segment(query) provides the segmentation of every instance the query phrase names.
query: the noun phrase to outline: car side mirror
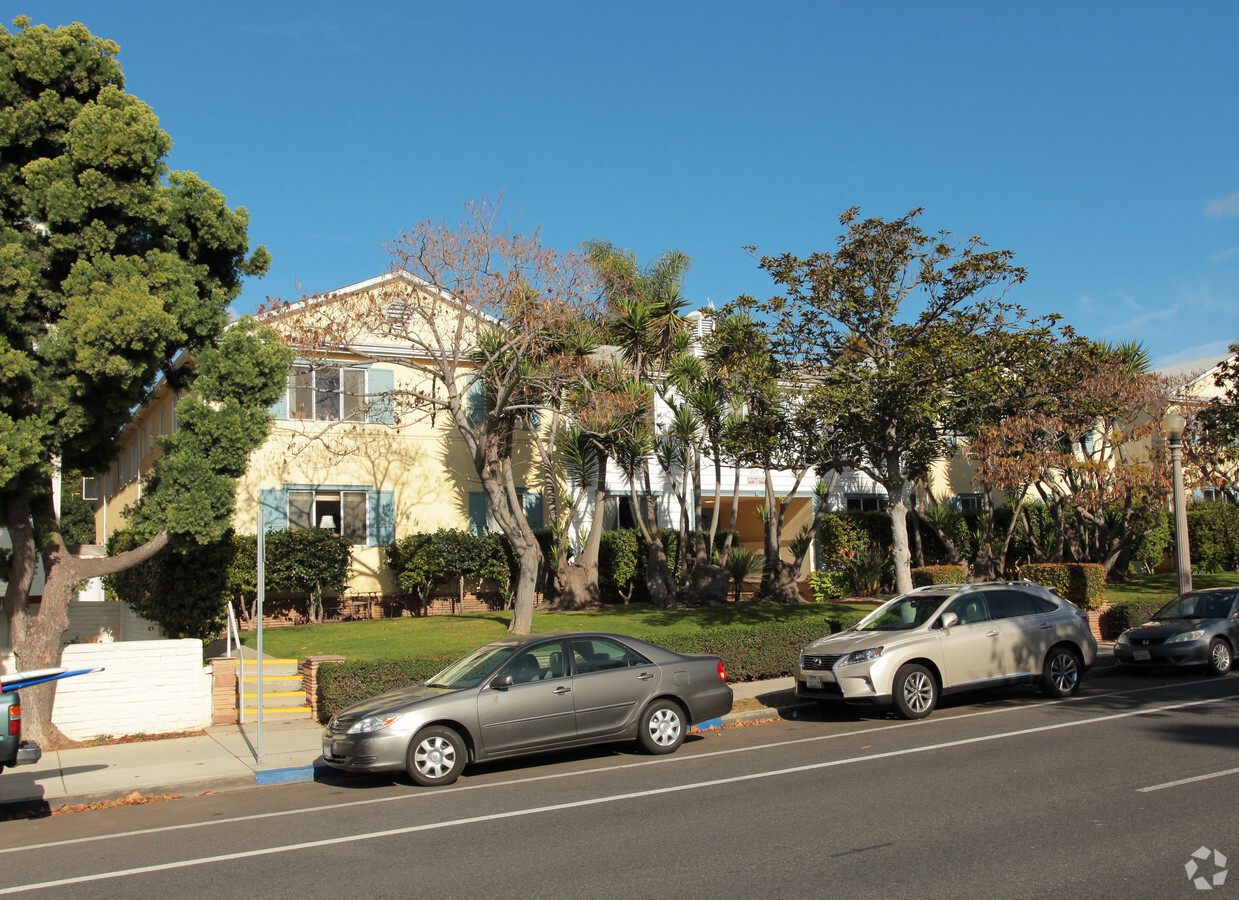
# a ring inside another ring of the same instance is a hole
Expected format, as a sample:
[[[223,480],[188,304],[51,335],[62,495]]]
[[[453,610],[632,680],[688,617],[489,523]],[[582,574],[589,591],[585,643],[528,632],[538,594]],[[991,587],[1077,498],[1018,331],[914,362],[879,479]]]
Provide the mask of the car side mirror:
[[[490,684],[490,687],[496,689],[502,689],[512,686],[514,682],[512,675],[508,674],[497,676]]]
[[[957,614],[953,612],[948,612],[943,614],[940,621],[940,627],[943,629],[948,629],[958,623],[959,619]]]

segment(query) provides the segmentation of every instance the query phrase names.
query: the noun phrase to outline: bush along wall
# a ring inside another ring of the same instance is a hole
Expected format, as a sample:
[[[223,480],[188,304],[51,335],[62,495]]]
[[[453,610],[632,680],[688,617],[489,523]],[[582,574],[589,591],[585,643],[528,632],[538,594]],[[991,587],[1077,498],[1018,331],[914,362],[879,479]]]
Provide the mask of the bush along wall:
[[[1054,590],[1084,610],[1098,609],[1104,602],[1105,586],[1104,567],[1098,564],[1067,563],[1063,564],[1037,563],[1020,566],[1018,570],[1019,577]]]
[[[1129,600],[1116,603],[1100,615],[1100,627],[1103,640],[1113,640],[1123,631],[1149,621],[1154,613],[1164,604],[1164,600]]]

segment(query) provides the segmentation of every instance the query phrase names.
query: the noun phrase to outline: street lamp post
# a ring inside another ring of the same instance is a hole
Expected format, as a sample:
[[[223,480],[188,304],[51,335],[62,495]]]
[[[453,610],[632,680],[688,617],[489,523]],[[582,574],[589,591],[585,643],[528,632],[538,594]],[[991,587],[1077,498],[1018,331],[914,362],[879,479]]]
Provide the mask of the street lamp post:
[[[1186,423],[1185,418],[1177,412],[1171,411],[1162,418],[1162,425],[1168,435],[1173,471],[1173,502],[1175,527],[1176,567],[1178,575],[1178,587],[1180,595],[1192,590],[1190,552],[1182,467],[1182,436]]]

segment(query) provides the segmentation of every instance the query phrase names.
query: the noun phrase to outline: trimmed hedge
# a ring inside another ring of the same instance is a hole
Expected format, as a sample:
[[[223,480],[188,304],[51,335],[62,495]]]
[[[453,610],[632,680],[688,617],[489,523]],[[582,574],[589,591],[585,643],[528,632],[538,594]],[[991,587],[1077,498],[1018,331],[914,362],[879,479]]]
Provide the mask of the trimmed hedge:
[[[947,584],[962,584],[967,580],[964,568],[960,566],[944,565],[917,567],[911,569],[911,579],[914,587]]]
[[[749,681],[793,675],[800,649],[827,633],[821,619],[802,622],[779,622],[754,625],[734,625],[699,630],[688,634],[664,634],[647,638],[679,653],[716,655],[722,658],[729,682]],[[422,682],[453,663],[457,657],[443,657],[348,661],[322,664],[318,673],[318,707],[323,722],[344,708],[372,696]],[[853,625],[867,613],[850,612],[828,621],[829,631],[834,632]]]
[[[1084,564],[1074,563],[1060,564],[1036,563],[1018,567],[1019,577],[1058,591],[1060,595],[1074,603],[1083,610],[1091,610],[1100,607],[1104,601],[1105,577],[1103,565],[1088,563]]]
[[[459,657],[453,656],[437,656],[422,658],[405,658],[347,661],[343,663],[326,663],[320,666],[317,674],[318,704],[321,721],[325,722],[337,712],[353,704],[378,694],[423,682],[444,669]]]
[[[1112,640],[1125,630],[1149,621],[1154,613],[1164,605],[1165,600],[1129,600],[1116,603],[1100,615],[1100,629],[1104,640]]]

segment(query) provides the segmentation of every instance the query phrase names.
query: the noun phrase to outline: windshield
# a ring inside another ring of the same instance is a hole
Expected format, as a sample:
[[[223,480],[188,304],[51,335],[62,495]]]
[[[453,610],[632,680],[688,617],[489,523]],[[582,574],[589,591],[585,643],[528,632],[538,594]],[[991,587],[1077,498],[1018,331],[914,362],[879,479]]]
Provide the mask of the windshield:
[[[937,595],[924,594],[906,596],[894,599],[880,607],[864,619],[854,628],[858,631],[891,631],[910,630],[927,623],[946,599],[947,595]]]
[[[517,648],[511,645],[487,645],[471,652],[446,668],[426,682],[428,686],[460,689],[474,687],[487,678],[503,665]]]
[[[1164,606],[1153,616],[1153,620],[1161,620],[1183,618],[1225,618],[1229,613],[1232,601],[1232,595],[1228,593],[1214,592],[1201,592],[1183,595],[1171,601]]]

